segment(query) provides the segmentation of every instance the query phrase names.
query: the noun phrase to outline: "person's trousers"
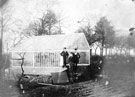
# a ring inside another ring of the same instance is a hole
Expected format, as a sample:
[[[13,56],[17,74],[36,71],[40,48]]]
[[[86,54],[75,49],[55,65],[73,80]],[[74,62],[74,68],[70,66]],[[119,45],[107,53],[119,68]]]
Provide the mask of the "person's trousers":
[[[74,65],[73,70],[75,74],[77,71],[77,63],[74,63]]]
[[[66,59],[63,59],[63,67],[66,67]]]

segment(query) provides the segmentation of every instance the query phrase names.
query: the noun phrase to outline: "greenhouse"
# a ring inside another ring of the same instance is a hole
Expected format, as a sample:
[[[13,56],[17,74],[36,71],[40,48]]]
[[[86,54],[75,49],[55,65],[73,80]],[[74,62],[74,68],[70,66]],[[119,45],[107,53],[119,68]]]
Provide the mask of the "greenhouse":
[[[24,69],[24,73],[29,74],[42,74],[54,72],[63,70],[65,68],[62,68],[63,62],[61,55],[60,57],[60,52],[62,51],[64,47],[66,47],[68,52],[71,52],[75,49],[73,48],[78,48],[78,52],[79,52],[81,56],[80,61],[78,65],[82,66],[89,65],[90,63],[90,48],[85,36],[83,33],[76,33],[72,34],[67,34],[53,35],[35,36],[34,36],[23,41],[18,45],[10,50],[12,65],[11,63],[11,68],[13,69],[20,68],[20,67],[22,60],[17,60],[19,59],[21,54],[24,54],[24,63],[23,65]]]

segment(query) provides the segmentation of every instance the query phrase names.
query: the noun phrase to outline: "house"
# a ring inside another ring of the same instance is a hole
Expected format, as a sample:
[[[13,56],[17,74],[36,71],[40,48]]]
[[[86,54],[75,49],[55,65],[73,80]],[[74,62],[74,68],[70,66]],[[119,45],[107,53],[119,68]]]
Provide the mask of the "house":
[[[68,52],[72,52],[77,46],[79,52],[81,56],[80,61],[78,65],[81,66],[85,66],[90,64],[90,48],[85,36],[83,33],[72,33],[74,34],[69,34],[53,35],[35,36],[29,38],[22,42],[18,45],[10,50],[11,58],[12,63],[10,68],[10,72],[14,74],[21,73],[21,66],[22,60],[17,60],[20,59],[20,54],[24,54],[24,65],[23,63],[24,74],[28,74],[41,75],[50,74],[53,72],[58,72],[65,70],[65,68],[62,68],[62,61],[63,61],[60,55],[60,53],[63,49],[65,47],[67,48]]]

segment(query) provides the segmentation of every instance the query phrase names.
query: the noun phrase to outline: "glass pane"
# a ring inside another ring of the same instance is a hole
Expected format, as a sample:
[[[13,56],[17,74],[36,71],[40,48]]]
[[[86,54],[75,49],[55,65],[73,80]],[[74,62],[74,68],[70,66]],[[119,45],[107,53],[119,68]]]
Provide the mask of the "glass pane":
[[[89,64],[90,57],[90,53],[88,52],[79,52],[80,56],[81,56],[79,62],[79,64]]]
[[[54,67],[59,66],[60,60],[60,56],[58,52],[46,52],[42,53],[35,53],[34,56],[35,63],[34,61],[34,66],[38,66],[39,67],[40,66],[45,67],[49,67],[53,66]]]

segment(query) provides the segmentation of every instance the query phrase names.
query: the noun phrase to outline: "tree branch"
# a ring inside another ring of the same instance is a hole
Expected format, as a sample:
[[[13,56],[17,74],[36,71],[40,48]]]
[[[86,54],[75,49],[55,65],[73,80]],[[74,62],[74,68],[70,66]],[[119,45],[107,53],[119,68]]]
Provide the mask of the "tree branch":
[[[24,75],[24,68],[23,70],[24,59],[25,53],[20,53],[17,55],[19,55],[22,61],[21,66],[22,73],[18,81],[21,82],[21,80]]]

